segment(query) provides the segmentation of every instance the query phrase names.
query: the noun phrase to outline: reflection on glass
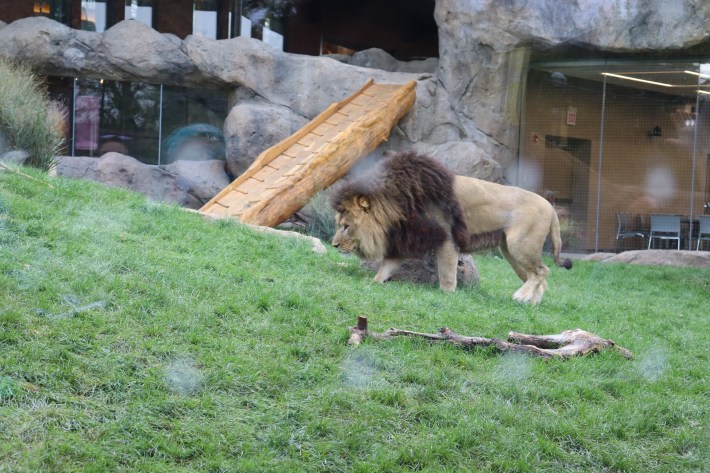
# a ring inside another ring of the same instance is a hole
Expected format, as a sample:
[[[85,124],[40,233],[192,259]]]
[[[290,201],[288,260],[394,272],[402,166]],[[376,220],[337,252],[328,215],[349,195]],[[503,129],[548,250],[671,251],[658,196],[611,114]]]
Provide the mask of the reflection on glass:
[[[63,23],[68,24],[70,8],[69,0],[35,0],[33,11],[34,16],[44,16]]]
[[[139,21],[147,25],[152,27],[152,0],[126,0],[125,15],[126,20],[130,19]]]
[[[192,160],[225,159],[225,144],[222,128],[227,112],[227,94],[220,91],[170,86],[164,86],[162,95],[163,121],[161,129],[161,85],[87,79],[76,80],[74,119],[74,154],[82,156],[100,156],[108,152],[116,152],[128,155],[148,164],[165,164],[178,160]],[[163,139],[162,147],[160,143],[161,134]]]
[[[195,0],[193,6],[193,35],[202,36],[206,38],[215,39],[217,38],[217,0]]]
[[[276,2],[267,0],[243,0],[237,2],[237,7],[240,17],[240,26],[239,35],[257,38],[262,40],[273,47],[277,49],[283,50],[284,42],[284,23],[288,17],[296,12],[296,8],[297,0],[285,0]]]
[[[75,96],[75,122],[74,130],[76,155],[93,156],[100,156],[108,152],[119,152],[133,157],[147,163],[157,163],[158,149],[160,86],[150,84],[82,79],[77,81]]]
[[[225,159],[225,142],[222,129],[228,106],[226,94],[217,92],[213,90],[179,87],[175,86],[164,86],[163,93],[163,132],[164,140],[161,149],[160,164],[167,164],[179,160],[200,160]]]
[[[81,5],[81,29],[84,30],[100,32],[104,32],[106,28],[106,0],[82,0]]]

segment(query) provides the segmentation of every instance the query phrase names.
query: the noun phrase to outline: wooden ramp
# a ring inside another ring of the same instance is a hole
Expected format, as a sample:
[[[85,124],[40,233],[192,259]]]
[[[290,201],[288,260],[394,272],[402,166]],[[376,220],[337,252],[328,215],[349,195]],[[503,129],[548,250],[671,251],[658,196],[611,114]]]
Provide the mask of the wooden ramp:
[[[314,194],[328,187],[348,172],[358,159],[370,153],[389,136],[390,131],[415,102],[415,81],[403,85],[376,84],[371,78],[365,85],[349,98],[333,104],[294,134],[260,154],[247,170],[200,209],[203,213],[237,218],[244,223],[265,226],[274,226],[282,222],[302,208]]]

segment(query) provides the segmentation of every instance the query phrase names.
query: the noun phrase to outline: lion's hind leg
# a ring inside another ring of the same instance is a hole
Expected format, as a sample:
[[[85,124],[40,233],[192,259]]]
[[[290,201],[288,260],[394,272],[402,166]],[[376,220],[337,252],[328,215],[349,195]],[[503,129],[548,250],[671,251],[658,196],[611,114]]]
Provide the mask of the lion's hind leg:
[[[547,282],[546,280],[549,270],[542,260],[541,255],[542,245],[539,249],[530,241],[525,239],[525,237],[516,237],[516,235],[506,235],[506,243],[501,245],[501,249],[518,276],[525,282],[513,295],[513,299],[519,302],[537,304],[541,302],[544,293],[547,288]]]

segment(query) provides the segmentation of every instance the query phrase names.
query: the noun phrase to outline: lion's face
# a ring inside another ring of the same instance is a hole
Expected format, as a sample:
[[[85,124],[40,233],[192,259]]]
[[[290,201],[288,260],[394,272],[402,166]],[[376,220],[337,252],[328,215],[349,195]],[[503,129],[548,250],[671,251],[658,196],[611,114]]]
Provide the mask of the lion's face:
[[[350,253],[357,252],[365,258],[371,260],[381,260],[384,256],[386,245],[386,235],[387,227],[377,217],[380,213],[377,205],[373,206],[370,200],[362,196],[356,196],[342,201],[337,205],[336,220],[337,229],[332,241],[333,246],[343,253]]]
[[[358,228],[348,211],[337,212],[335,217],[337,227],[336,232],[332,240],[333,246],[343,253],[350,253],[358,251],[358,240],[354,237],[358,232]]]

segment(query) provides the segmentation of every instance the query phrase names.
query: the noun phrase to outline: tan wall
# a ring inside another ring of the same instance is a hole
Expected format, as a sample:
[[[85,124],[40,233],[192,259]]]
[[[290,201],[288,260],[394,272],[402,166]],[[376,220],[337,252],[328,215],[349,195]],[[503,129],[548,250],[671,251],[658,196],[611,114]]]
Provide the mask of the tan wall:
[[[608,86],[605,105],[598,249],[613,249],[615,245],[615,211],[623,211],[642,214],[655,212],[689,214],[692,169],[694,128],[685,126],[677,110],[684,110],[685,100],[660,94],[639,94],[632,89]],[[568,197],[570,170],[574,158],[562,150],[545,147],[545,135],[587,139],[591,142],[588,182],[585,249],[595,249],[595,239],[598,174],[600,153],[602,108],[602,83],[569,79],[566,88],[554,87],[548,79],[549,73],[531,72],[528,84],[520,147],[521,172],[518,185],[542,193],[547,190],[557,190],[560,198]],[[705,196],[706,156],[710,150],[710,114],[699,114],[698,144],[696,152],[694,214],[702,213]],[[568,106],[577,109],[576,125],[566,125]],[[662,129],[662,137],[649,137],[648,132],[657,126]]]

